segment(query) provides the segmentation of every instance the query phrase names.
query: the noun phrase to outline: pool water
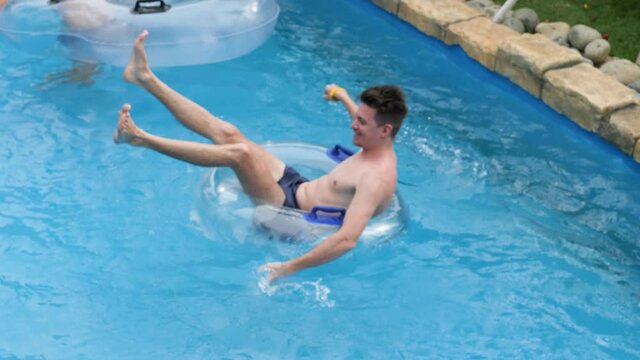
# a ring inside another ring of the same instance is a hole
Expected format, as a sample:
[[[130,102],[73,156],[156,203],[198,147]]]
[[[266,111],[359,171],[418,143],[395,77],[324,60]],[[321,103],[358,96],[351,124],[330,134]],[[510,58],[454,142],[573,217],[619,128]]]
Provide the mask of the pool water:
[[[285,260],[306,252],[312,244],[277,242],[245,221],[225,222],[222,214],[201,211],[196,205],[207,171],[146,150],[114,145],[111,138],[120,104],[130,102],[134,118],[143,129],[164,136],[203,141],[180,126],[154,98],[122,80],[120,68],[103,67],[93,86],[43,83],[44,76],[70,68],[70,62],[57,56],[36,56],[14,50],[6,40],[0,40],[0,330],[0,359],[334,359],[499,358],[640,359],[640,166],[595,136],[587,133],[518,88],[468,59],[459,48],[447,48],[363,0],[282,0],[282,15],[273,36],[254,53],[228,62],[194,67],[159,69],[156,73],[166,82],[214,113],[232,122],[257,142],[300,141],[328,146],[338,143],[350,144],[352,134],[344,109],[321,100],[323,85],[335,81],[354,93],[371,84],[392,83],[405,87],[412,110],[397,138],[400,189],[410,213],[406,231],[390,241],[363,243],[335,262],[296,274],[271,287],[263,285],[257,268],[265,262]]]

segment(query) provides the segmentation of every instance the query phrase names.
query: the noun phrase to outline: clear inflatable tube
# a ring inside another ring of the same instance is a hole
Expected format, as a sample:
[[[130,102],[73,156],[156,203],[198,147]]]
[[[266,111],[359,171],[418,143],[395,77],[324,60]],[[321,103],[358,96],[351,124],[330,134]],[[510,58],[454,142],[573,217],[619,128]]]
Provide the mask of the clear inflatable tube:
[[[254,207],[244,193],[239,182],[231,170],[222,168],[214,168],[205,176],[200,193],[202,197],[201,203],[206,209],[200,218],[210,216],[218,220],[231,221],[238,218],[251,221],[257,226],[281,238],[297,240],[317,240],[325,237],[338,230],[338,226],[322,224],[311,223],[304,219],[304,212],[295,209],[263,205]],[[263,145],[266,149],[300,172],[305,177],[314,178],[329,172],[337,163],[328,157],[326,148],[319,146],[301,143],[271,143]],[[372,218],[361,236],[361,241],[378,243],[394,237],[400,233],[405,227],[408,214],[400,195],[396,192],[388,208],[382,213]]]
[[[118,66],[125,66],[130,57],[132,44],[136,36],[144,30],[148,30],[151,34],[144,43],[150,62],[153,67],[192,65],[217,62],[235,58],[250,52],[265,42],[274,29],[280,10],[275,0],[168,0],[162,11],[158,10],[164,2],[143,0],[144,7],[134,0],[63,0],[54,4],[46,0],[9,0],[0,13],[0,33],[24,50],[41,54],[53,49],[61,51],[74,60],[105,63]],[[137,3],[138,8],[152,10],[134,12]]]

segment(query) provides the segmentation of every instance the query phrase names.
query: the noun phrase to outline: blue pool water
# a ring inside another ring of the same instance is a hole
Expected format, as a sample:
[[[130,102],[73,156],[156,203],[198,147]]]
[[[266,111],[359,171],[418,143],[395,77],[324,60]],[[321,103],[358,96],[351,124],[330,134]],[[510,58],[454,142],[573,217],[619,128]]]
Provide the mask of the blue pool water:
[[[69,62],[59,57],[39,57],[16,51],[4,40],[0,44],[0,359],[337,359],[495,358],[640,359],[640,166],[503,79],[469,60],[458,48],[449,48],[423,35],[365,1],[329,0],[283,0],[280,21],[271,40],[252,54],[226,63],[156,71],[167,83],[239,127],[256,141],[300,141],[325,145],[350,142],[351,136],[345,111],[320,99],[325,83],[336,82],[355,92],[374,83],[398,83],[406,89],[412,110],[398,139],[400,190],[409,209],[408,229],[388,242],[359,244],[354,251],[330,264],[297,274],[272,287],[261,286],[257,267],[267,261],[284,260],[307,251],[310,245],[275,242],[246,222],[224,223],[195,206],[206,171],[144,150],[114,145],[111,138],[120,104],[130,101],[136,122],[149,132],[190,140],[201,140],[176,123],[155,99],[121,79],[121,69],[104,67],[91,88],[70,84],[42,84],[45,75],[68,68]]]

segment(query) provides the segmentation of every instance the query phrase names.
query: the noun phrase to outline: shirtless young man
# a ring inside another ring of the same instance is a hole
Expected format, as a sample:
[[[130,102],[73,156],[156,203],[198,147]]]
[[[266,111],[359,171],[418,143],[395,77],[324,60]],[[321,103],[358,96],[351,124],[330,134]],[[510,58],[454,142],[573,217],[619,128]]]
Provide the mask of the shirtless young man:
[[[397,181],[397,161],[394,149],[394,138],[407,112],[402,91],[395,86],[383,86],[366,89],[361,96],[362,104],[357,106],[345,90],[332,84],[326,86],[324,96],[329,100],[341,101],[351,116],[351,128],[354,134],[353,143],[363,149],[339,164],[328,174],[309,182],[273,155],[248,139],[233,125],[212,115],[203,108],[171,89],[154,75],[148,65],[143,44],[148,33],[144,31],[135,41],[132,58],[124,73],[125,79],[144,88],[162,102],[178,121],[188,128],[211,140],[214,144],[207,144],[168,139],[150,134],[136,126],[130,114],[130,104],[122,105],[113,141],[151,149],[177,159],[201,166],[213,167],[224,166],[232,168],[239,179],[245,192],[258,204],[297,207],[308,212],[314,205],[326,205],[343,207],[347,210],[342,227],[305,254],[290,261],[264,264],[261,269],[267,272],[267,279],[271,281],[309,267],[317,266],[333,260],[353,248],[371,217],[383,211],[392,199]]]

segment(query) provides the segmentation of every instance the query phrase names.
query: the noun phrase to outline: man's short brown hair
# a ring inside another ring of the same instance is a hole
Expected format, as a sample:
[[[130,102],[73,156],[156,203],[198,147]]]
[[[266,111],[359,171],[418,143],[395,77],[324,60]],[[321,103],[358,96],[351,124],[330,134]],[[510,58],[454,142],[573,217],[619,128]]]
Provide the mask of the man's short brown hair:
[[[381,126],[387,124],[392,125],[392,137],[395,137],[401,126],[404,118],[409,110],[406,105],[404,92],[397,86],[391,85],[380,85],[368,88],[361,93],[359,97],[362,102],[368,106],[376,110],[375,121]]]

